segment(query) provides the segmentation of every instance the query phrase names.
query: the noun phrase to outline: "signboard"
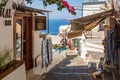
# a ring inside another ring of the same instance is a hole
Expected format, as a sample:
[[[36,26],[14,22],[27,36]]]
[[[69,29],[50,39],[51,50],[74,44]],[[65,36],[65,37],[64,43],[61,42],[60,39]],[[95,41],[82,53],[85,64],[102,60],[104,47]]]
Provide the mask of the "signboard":
[[[7,18],[12,18],[11,13],[11,9],[7,9],[3,8],[4,9],[0,9],[0,17]]]
[[[11,20],[5,20],[5,26],[11,26],[12,25],[11,22],[12,24]]]
[[[11,9],[2,8],[1,10],[0,8],[0,17],[6,18],[5,19],[4,23],[5,25],[6,26],[11,26],[12,25],[12,21],[10,20],[11,18],[12,20]],[[8,19],[8,18],[9,18],[9,19]]]
[[[36,16],[35,19],[35,30],[46,30],[46,16]]]

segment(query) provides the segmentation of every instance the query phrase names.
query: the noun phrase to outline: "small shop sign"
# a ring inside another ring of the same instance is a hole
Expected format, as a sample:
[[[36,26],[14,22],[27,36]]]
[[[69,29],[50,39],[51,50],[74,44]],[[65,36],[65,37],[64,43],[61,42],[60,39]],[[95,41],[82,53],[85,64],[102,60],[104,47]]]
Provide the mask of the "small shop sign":
[[[4,9],[0,9],[0,17],[7,18],[12,18],[11,13],[11,9],[7,9],[3,8]]]
[[[36,16],[35,19],[35,30],[46,30],[46,16]]]
[[[12,24],[12,20],[11,22],[10,18],[12,18],[11,13],[11,9],[2,8],[4,9],[0,9],[0,17],[6,18],[5,19],[4,23],[6,27],[7,26],[11,26]],[[9,18],[9,21],[8,19]]]
[[[12,25],[11,22],[12,24],[11,20],[5,20],[5,26],[11,26]]]

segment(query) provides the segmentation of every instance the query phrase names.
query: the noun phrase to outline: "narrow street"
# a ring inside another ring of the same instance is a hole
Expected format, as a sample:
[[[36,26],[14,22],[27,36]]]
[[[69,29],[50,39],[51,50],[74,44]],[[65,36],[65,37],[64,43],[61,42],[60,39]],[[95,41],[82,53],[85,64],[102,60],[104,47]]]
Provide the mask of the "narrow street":
[[[120,0],[0,0],[0,80],[119,80],[120,76]]]
[[[93,78],[91,74],[94,69],[95,71],[95,68],[91,67],[87,67],[89,66],[85,64],[87,63],[83,62],[83,61],[79,56],[75,55],[69,55],[65,58],[67,59],[65,59],[53,68],[49,73],[45,74],[44,79],[42,80],[93,80]]]
[[[66,53],[66,57],[64,58],[49,71],[42,76],[42,77],[39,75],[34,75],[33,72],[31,73],[27,76],[27,80],[102,80],[100,79],[95,79],[92,74],[92,73],[96,71],[96,70],[99,66],[100,60],[100,58],[102,58],[104,54],[103,51],[104,49],[102,45],[103,36],[102,36],[103,34],[102,33],[104,32],[97,34],[97,35],[96,37],[94,33],[94,36],[91,38],[87,38],[85,44],[85,49],[87,53],[86,55],[86,59],[84,59],[76,53],[75,52],[74,50],[67,50]],[[101,33],[102,35],[100,35]],[[62,54],[61,52],[60,54]]]
[[[87,53],[87,57],[86,60],[84,60],[79,56],[74,53],[70,54],[72,53],[69,54],[69,52],[64,60],[63,60],[58,64],[50,71],[43,76],[43,80],[99,80],[101,79],[97,79],[93,78],[92,73],[92,72],[96,71],[97,68],[99,64],[100,58],[103,57],[103,48],[101,42],[102,44],[102,38],[100,37],[93,38],[95,37],[91,38],[90,38],[86,40],[86,44],[85,45]]]

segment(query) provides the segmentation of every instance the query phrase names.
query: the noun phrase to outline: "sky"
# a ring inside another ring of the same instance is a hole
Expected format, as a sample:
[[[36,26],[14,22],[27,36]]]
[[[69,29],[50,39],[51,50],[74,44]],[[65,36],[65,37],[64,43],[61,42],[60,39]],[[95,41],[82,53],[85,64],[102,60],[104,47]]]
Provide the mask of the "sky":
[[[57,6],[55,5],[50,5],[46,7],[44,7],[42,1],[38,0],[34,0],[32,4],[28,4],[28,6],[40,9],[44,9],[52,11],[52,12],[49,13],[49,18],[52,19],[70,19],[77,18],[81,17],[81,10],[76,10],[76,14],[77,12],[76,16],[73,15],[66,10],[68,9],[63,9],[62,11],[58,11],[57,8]],[[84,0],[66,0],[70,5],[75,6],[80,6],[81,8],[82,4],[82,1]]]

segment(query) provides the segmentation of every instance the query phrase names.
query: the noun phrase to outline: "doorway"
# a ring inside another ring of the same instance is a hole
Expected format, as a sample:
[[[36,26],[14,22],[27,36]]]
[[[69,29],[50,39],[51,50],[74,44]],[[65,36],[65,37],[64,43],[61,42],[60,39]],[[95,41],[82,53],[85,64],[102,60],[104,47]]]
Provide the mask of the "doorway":
[[[28,17],[24,16],[20,16],[22,17],[15,16],[14,19],[14,58],[15,60],[19,60],[25,62],[26,70],[29,70],[33,68],[33,61],[32,54],[33,56],[32,49],[32,29],[33,31],[32,26],[32,15],[31,17],[29,16],[30,17],[26,16]]]

